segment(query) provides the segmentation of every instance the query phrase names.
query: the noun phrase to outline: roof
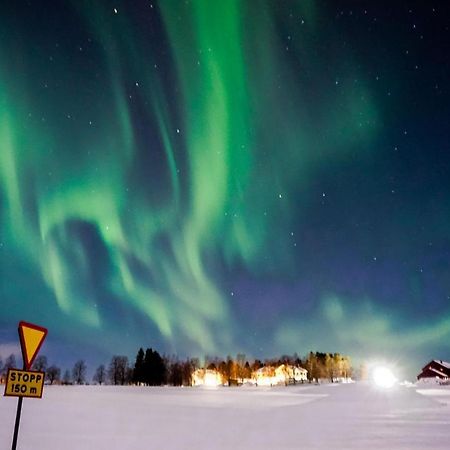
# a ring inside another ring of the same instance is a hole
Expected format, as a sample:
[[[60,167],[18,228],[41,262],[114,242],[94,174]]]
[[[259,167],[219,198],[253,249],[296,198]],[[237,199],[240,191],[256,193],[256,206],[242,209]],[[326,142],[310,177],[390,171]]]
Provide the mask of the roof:
[[[439,364],[448,369],[450,369],[450,362],[448,362],[440,360],[432,360],[435,362],[438,364]]]
[[[263,374],[269,370],[272,369],[267,366],[263,366],[256,370],[256,373],[260,373]]]
[[[424,370],[433,363],[443,368],[447,371],[450,371],[450,362],[445,361],[441,360],[434,359],[428,363],[421,369],[422,371]]]

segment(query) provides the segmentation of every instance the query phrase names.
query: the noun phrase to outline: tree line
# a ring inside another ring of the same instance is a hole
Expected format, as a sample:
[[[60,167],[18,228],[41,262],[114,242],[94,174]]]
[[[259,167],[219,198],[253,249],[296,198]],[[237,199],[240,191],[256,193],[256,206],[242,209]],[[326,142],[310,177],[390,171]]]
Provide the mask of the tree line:
[[[235,380],[242,380],[251,378],[252,374],[263,367],[270,367],[275,368],[283,365],[303,368],[308,371],[307,377],[310,382],[326,379],[333,382],[339,379],[346,379],[352,376],[351,360],[348,356],[337,353],[331,353],[311,352],[302,359],[296,354],[292,355],[284,355],[278,358],[266,359],[264,361],[257,359],[250,362],[246,359],[245,354],[238,354],[235,359],[228,356],[226,360],[215,358],[206,358],[205,365],[206,368],[218,371],[222,376],[229,383]]]
[[[53,364],[52,365],[48,365],[47,357],[44,355],[39,355],[35,360],[31,369],[37,371],[44,371],[46,374],[46,378],[49,383],[52,384],[57,381],[60,381],[61,377],[61,371],[59,367]],[[1,378],[5,377],[9,369],[16,369],[21,368],[17,362],[16,358],[14,354],[10,354],[3,363],[0,357],[0,376]]]
[[[198,358],[189,358],[182,360],[175,356],[162,356],[155,350],[151,348],[139,348],[134,363],[130,364],[127,356],[119,355],[113,355],[108,366],[102,364],[97,367],[91,381],[96,384],[162,386],[160,385],[188,386],[192,385],[192,376],[195,370],[202,367]],[[326,379],[332,382],[342,378],[350,378],[352,373],[350,358],[339,353],[331,353],[311,352],[302,359],[296,353],[292,356],[286,355],[277,358],[262,360],[248,360],[244,354],[239,354],[233,359],[230,355],[225,359],[216,357],[206,356],[203,368],[217,371],[229,385],[251,378],[253,373],[263,367],[277,367],[283,364],[286,365],[305,368],[308,372],[308,380],[312,382]],[[47,356],[38,356],[33,365],[32,370],[46,371],[46,379],[49,384],[88,384],[86,361],[81,359],[75,362],[71,370],[67,369],[62,373],[61,369],[55,365],[48,365]],[[0,375],[4,376],[9,368],[18,368],[14,354],[10,356],[3,362],[0,357]]]

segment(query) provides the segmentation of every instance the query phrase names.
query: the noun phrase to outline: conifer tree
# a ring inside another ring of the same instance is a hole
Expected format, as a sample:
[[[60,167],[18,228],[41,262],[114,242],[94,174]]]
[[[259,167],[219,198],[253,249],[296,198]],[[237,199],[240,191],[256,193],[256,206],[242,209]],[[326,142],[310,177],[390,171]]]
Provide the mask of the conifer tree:
[[[145,383],[144,361],[144,352],[143,348],[140,348],[137,354],[135,363],[133,371],[132,381],[136,384]]]
[[[164,384],[166,380],[167,370],[166,365],[163,359],[158,352],[153,350],[150,348],[146,350],[144,358],[144,381],[146,385],[154,386],[158,386]]]

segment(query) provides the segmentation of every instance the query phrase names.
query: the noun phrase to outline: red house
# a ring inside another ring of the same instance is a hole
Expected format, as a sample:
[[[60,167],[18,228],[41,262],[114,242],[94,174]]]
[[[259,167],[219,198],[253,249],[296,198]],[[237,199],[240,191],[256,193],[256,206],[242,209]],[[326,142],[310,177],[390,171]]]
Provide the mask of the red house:
[[[438,378],[439,379],[446,380],[450,378],[450,363],[445,361],[439,360],[433,360],[423,367],[421,373],[417,377],[418,380],[425,379],[434,379]]]

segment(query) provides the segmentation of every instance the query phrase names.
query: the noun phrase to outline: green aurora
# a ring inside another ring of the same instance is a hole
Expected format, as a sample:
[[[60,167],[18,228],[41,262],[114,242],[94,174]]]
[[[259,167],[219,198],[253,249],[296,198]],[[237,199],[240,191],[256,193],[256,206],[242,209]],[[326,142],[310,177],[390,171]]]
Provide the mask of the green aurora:
[[[363,166],[380,158],[379,138],[385,131],[385,106],[377,100],[368,71],[350,46],[342,46],[339,32],[322,4],[312,1],[287,2],[283,7],[273,1],[168,1],[152,4],[145,2],[77,2],[56,5],[51,14],[31,12],[20,19],[7,14],[1,18],[0,71],[0,198],[2,326],[20,319],[46,324],[54,336],[69,341],[76,335],[78,342],[104,352],[129,352],[148,342],[179,353],[226,353],[242,349],[255,355],[258,351],[301,352],[335,342],[341,351],[397,349],[414,345],[436,345],[450,336],[450,317],[405,326],[401,306],[388,312],[389,302],[379,303],[373,290],[356,300],[342,290],[318,286],[314,306],[264,318],[261,323],[271,323],[263,342],[245,341],[247,326],[240,313],[246,300],[233,292],[243,279],[261,280],[262,286],[275,282],[293,286],[302,276],[303,229],[311,212],[312,197],[323,203],[329,194],[314,184],[325,171],[342,170],[352,160]],[[328,338],[319,337],[317,325],[330,329]],[[256,297],[248,308],[259,304]]]

